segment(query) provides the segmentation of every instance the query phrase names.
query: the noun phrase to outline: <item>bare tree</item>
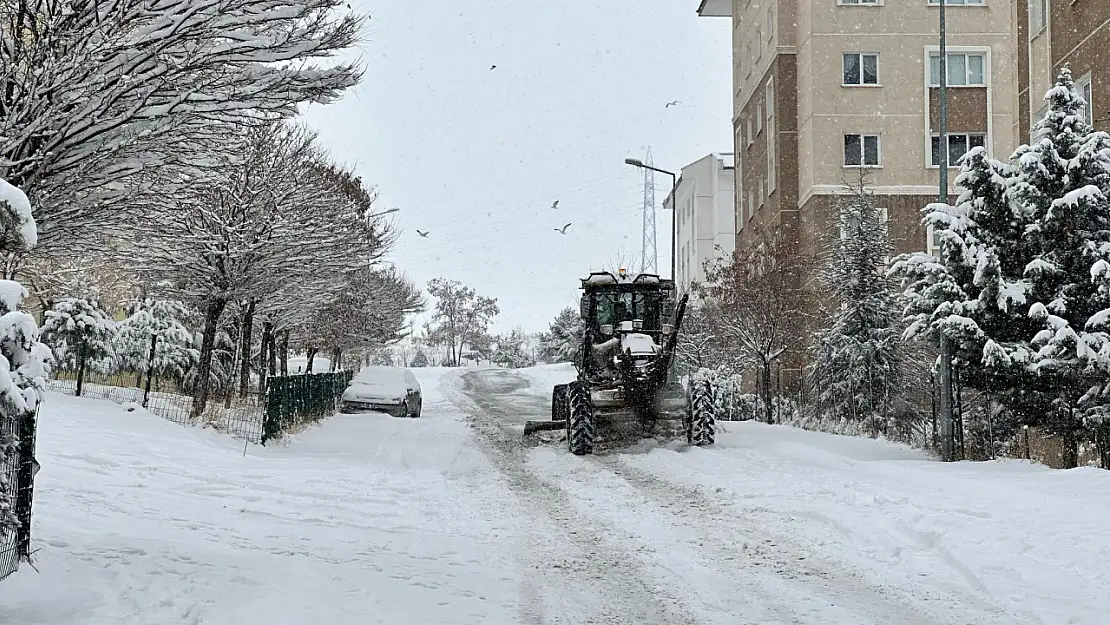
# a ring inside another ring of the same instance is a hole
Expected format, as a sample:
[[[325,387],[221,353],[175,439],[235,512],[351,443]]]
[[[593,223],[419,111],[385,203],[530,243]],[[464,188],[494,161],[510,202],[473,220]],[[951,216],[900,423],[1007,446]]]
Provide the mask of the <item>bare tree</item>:
[[[770,234],[755,252],[748,256],[736,251],[731,258],[712,261],[706,266],[706,281],[699,288],[705,297],[705,310],[709,323],[721,339],[723,349],[738,361],[754,368],[758,377],[758,387],[769,423],[773,420],[771,408],[772,390],[772,368],[790,349],[803,350],[803,334],[807,326],[806,298],[799,281],[808,273],[809,263],[788,246],[781,236]]]
[[[481,341],[487,336],[488,323],[500,312],[495,298],[490,298],[477,294],[475,290],[457,281],[440,278],[435,278],[428,283],[428,291],[436,300],[432,321],[426,329],[428,342],[435,345],[442,345],[446,347],[448,360],[451,366],[458,366],[465,347]]]
[[[23,187],[36,202],[41,241],[47,248],[103,236],[102,228],[130,217],[116,209],[135,206],[138,195],[161,200],[204,176],[212,166],[222,164],[211,155],[225,153],[236,128],[296,114],[300,102],[328,102],[359,81],[361,71],[349,64],[314,65],[311,60],[329,57],[353,44],[363,18],[336,14],[344,0],[52,0],[25,0],[0,6],[0,175]]]

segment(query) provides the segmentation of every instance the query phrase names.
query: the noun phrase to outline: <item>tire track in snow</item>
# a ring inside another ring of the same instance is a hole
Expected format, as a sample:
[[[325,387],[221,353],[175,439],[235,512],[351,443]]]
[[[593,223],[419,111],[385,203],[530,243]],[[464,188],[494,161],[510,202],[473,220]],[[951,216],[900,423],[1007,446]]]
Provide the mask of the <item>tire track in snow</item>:
[[[518,417],[519,406],[513,406],[503,396],[526,386],[529,382],[511,374],[490,371],[462,376],[462,388],[444,388],[445,395],[454,396],[458,406],[467,411],[469,424],[475,429],[480,447],[500,473],[504,481],[526,509],[537,517],[538,523],[525,535],[518,555],[523,571],[520,593],[520,615],[523,623],[594,623],[610,625],[700,625],[672,589],[654,582],[642,569],[634,549],[623,541],[619,530],[597,519],[577,513],[567,494],[556,486],[540,478],[527,466],[528,456],[518,429],[506,424]],[[542,415],[547,411],[546,402],[538,398],[524,410]]]

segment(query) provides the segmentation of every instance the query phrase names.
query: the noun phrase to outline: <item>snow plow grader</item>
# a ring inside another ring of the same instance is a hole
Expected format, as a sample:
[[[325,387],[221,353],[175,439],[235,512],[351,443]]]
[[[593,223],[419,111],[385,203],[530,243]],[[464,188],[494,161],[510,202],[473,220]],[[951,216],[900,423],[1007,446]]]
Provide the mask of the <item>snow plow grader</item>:
[[[647,437],[658,438],[684,434],[690,445],[704,446],[714,443],[716,427],[711,385],[706,381],[691,381],[684,389],[673,373],[673,361],[688,296],[684,295],[676,306],[674,282],[652,274],[641,274],[633,278],[620,269],[618,276],[608,272],[595,272],[581,280],[580,314],[584,322],[584,333],[575,365],[579,379],[568,384],[556,385],[553,390],[550,421],[529,421],[525,427],[525,437],[540,431],[565,430],[569,450],[576,455],[592,454],[596,447],[615,445]]]

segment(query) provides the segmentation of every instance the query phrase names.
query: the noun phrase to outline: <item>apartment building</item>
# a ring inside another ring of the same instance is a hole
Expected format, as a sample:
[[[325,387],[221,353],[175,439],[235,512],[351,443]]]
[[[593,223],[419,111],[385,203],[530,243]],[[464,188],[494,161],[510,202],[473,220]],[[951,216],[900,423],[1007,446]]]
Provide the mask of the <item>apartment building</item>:
[[[1089,121],[1099,130],[1110,131],[1110,16],[1110,0],[1013,0],[1012,13],[1016,25],[1013,45],[1018,84],[1017,99],[1018,116],[1015,131],[1022,141],[1028,140],[1032,125],[1042,117],[1046,107],[1044,95],[1053,84],[1061,68],[1066,64],[1071,69],[1077,88],[1088,102],[1086,111]]]
[[[683,167],[674,192],[665,199],[663,208],[674,209],[677,204],[676,221],[676,283],[680,293],[690,292],[692,283],[704,281],[704,262],[719,256],[732,254],[736,242],[735,183],[733,153],[713,153]]]
[[[940,166],[949,166],[955,174],[956,160],[972,147],[983,146],[995,156],[1006,156],[1015,148],[1017,109],[1012,0],[946,0],[948,24],[949,143],[943,150],[938,137],[940,65],[938,0],[700,0],[699,15],[731,19],[733,28],[733,127],[736,158],[737,250],[757,250],[769,232],[777,233],[801,255],[815,257],[823,247],[832,224],[836,195],[863,175],[886,215],[896,252],[930,250],[931,236],[920,223],[920,209],[936,199]],[[814,274],[803,276],[803,287],[814,287]],[[795,372],[803,363],[799,355],[789,367]],[[813,295],[813,313],[820,301]]]

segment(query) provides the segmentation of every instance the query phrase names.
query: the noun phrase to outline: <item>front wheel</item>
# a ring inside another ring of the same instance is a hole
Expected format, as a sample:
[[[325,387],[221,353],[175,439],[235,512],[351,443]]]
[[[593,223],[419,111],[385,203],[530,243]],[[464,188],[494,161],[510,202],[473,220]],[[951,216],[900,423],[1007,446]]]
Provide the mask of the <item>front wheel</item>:
[[[687,414],[685,420],[687,439],[689,444],[696,446],[707,446],[715,443],[715,405],[713,399],[713,389],[711,383],[705,380],[691,381],[688,396]]]
[[[595,411],[586,385],[580,382],[574,382],[567,386],[566,393],[566,429],[568,445],[570,452],[576,455],[585,455],[593,453],[596,434]]]

